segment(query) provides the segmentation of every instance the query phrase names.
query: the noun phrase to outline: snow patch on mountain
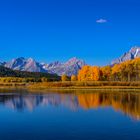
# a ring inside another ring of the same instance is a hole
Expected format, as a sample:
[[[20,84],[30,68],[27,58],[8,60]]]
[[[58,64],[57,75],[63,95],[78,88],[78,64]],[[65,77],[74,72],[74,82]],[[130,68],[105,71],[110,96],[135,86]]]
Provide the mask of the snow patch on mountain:
[[[16,70],[24,71],[33,72],[47,72],[40,66],[42,65],[34,60],[35,59],[30,58],[26,59],[22,57],[14,59],[13,59],[5,64],[4,66],[11,69]]]
[[[68,60],[67,62],[63,63],[62,63],[58,61],[53,62],[48,64],[36,62],[34,59],[30,58],[27,59],[22,57],[18,57],[20,58],[13,59],[10,61],[5,63],[4,66],[11,69],[16,70],[24,71],[35,72],[47,72],[52,74],[56,74],[61,76],[61,75],[65,74],[69,76],[73,75],[74,74],[76,75],[81,68],[85,65],[85,62],[84,61],[79,59],[75,57]]]
[[[125,61],[134,59],[138,57],[140,57],[140,47],[136,46],[134,47],[132,47],[129,51],[125,53],[120,57],[112,61],[111,65],[112,63],[112,65],[124,62]]]

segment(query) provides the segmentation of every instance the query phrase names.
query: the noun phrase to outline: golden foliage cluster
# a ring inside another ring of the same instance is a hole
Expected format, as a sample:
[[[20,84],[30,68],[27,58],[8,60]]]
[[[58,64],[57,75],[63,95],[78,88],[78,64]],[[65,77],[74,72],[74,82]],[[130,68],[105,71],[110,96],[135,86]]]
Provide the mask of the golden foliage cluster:
[[[99,67],[95,66],[85,66],[79,71],[78,76],[78,81],[99,81],[101,78],[101,69]]]
[[[114,66],[106,66],[102,67],[94,66],[87,66],[89,65],[83,66],[83,67],[78,73],[78,81],[139,81],[140,79],[140,58],[137,58],[133,60],[129,60],[119,64],[115,64]]]
[[[69,77],[65,74],[61,76],[61,80],[64,81],[69,81]]]

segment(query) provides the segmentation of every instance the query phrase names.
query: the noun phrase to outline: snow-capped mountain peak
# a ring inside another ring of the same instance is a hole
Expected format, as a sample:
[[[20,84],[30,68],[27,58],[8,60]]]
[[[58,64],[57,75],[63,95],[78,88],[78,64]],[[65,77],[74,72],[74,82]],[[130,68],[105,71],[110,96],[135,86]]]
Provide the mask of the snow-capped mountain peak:
[[[129,60],[136,59],[134,58],[140,57],[140,47],[136,46],[132,47],[129,51],[125,53],[120,57],[117,59],[115,59],[114,62],[113,60],[111,64],[113,65],[119,63]]]
[[[59,62],[61,61],[56,61],[48,64],[42,63],[40,63],[36,61],[32,58],[29,58],[27,59],[23,57],[18,57],[20,58],[13,59],[10,61],[5,63],[4,66],[8,68],[10,68],[14,70],[26,71],[33,72],[46,72],[60,75],[65,74],[69,76],[74,75],[72,74],[77,74],[79,70],[80,68],[81,70],[81,67],[85,65],[85,62],[84,61],[79,59],[75,57],[74,57],[70,59],[67,62],[63,63]]]
[[[78,59],[76,57],[69,59],[67,62],[63,63],[62,63],[58,61],[51,63],[46,66],[46,69],[49,71],[47,72],[53,73],[57,73],[55,74],[61,75],[65,74],[69,76],[73,75],[74,74],[76,75],[78,72],[82,67],[83,65],[84,67],[85,63],[83,60]]]

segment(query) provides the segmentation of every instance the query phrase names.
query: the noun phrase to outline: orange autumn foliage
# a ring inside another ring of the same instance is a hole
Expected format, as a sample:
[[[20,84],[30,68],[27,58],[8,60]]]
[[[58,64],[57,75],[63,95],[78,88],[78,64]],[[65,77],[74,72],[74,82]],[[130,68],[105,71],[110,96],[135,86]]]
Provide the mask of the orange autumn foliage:
[[[99,67],[95,66],[85,66],[79,71],[78,76],[78,81],[99,81],[101,76],[101,72]]]
[[[101,67],[102,76],[102,80],[104,80],[109,81],[111,77],[111,67],[109,66],[103,66],[105,67]]]
[[[102,67],[94,66],[88,66],[90,65],[83,66],[83,67],[78,73],[78,81],[140,81],[140,58],[136,58],[136,59],[126,61],[119,64],[115,64],[114,66],[106,66]]]
[[[69,81],[68,76],[64,74],[64,75],[61,76],[61,80],[64,81]]]
[[[71,81],[77,81],[77,76],[76,75],[72,75],[71,77]]]

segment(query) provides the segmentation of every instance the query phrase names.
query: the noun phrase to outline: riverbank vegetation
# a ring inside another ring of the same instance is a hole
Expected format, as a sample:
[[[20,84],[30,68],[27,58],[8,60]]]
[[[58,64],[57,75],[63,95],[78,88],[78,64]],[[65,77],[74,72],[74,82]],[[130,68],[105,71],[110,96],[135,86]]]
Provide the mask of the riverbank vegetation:
[[[108,89],[113,89],[114,87],[118,89],[127,89],[125,88],[134,89],[139,89],[140,85],[140,58],[135,58],[137,59],[126,61],[125,62],[118,64],[113,65],[115,66],[106,66],[102,67],[94,66],[90,66],[86,65],[80,70],[79,71],[77,75],[73,75],[70,77],[66,75],[65,74],[60,77],[54,74],[40,73],[28,72],[14,71],[6,68],[0,69],[1,70],[0,79],[0,86],[4,86],[4,85],[8,86],[13,85],[24,85],[28,87],[29,88],[38,89],[59,88],[74,88],[72,89],[79,88],[87,88],[98,89],[103,88]],[[2,74],[5,75],[3,78]]]
[[[90,65],[83,66],[81,70],[79,70],[78,75],[72,75],[71,78],[68,78],[66,75],[62,75],[62,81],[69,81],[71,79],[71,81],[116,81],[127,82],[136,81],[140,81],[140,58],[137,58],[132,60],[126,61],[125,62],[118,64],[113,65],[115,66],[106,66],[102,67],[94,66],[88,66]]]
[[[97,82],[92,81],[88,81],[82,82],[83,81],[78,81],[72,82],[74,81],[68,81],[64,82],[58,81],[60,82],[48,82],[36,83],[32,83],[27,86],[28,89],[37,90],[46,90],[51,89],[60,90],[58,89],[63,90],[73,90],[77,89],[84,90],[86,89],[91,90],[140,90],[140,82],[117,82],[119,81],[115,82],[101,81],[95,81]]]
[[[77,75],[73,75],[70,77],[69,77],[66,75],[62,75],[61,80],[62,81],[56,82],[51,82],[41,83],[37,85],[35,84],[34,86],[34,84],[29,87],[34,88],[34,87],[38,88],[39,87],[43,89],[46,88],[61,88],[59,87],[66,88],[74,88],[72,89],[79,88],[83,88],[102,89],[115,89],[113,88],[120,89],[139,89],[140,85],[140,58],[135,58],[137,59],[126,61],[125,62],[118,64],[113,65],[115,66],[106,66],[102,67],[94,66],[87,66],[89,65],[83,66],[83,67],[78,73]]]

